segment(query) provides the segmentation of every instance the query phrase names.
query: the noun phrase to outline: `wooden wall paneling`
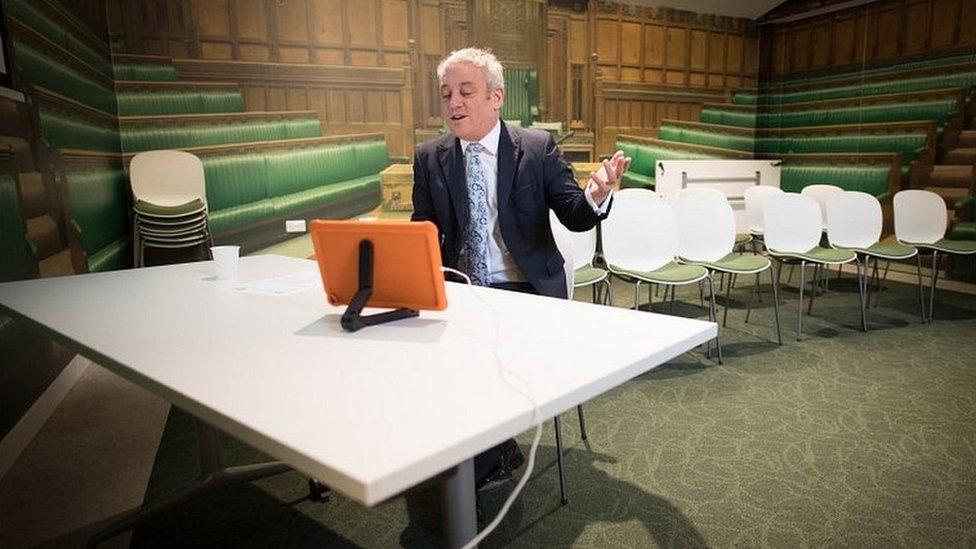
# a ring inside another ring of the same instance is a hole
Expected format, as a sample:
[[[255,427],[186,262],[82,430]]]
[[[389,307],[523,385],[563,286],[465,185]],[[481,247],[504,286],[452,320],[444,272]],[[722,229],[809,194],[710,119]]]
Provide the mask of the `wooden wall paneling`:
[[[366,122],[364,94],[362,90],[345,90],[346,106],[346,120],[349,122],[357,122],[361,123]]]
[[[687,42],[686,37],[689,34],[687,29],[680,27],[667,27],[667,39],[666,46],[667,48],[665,82],[671,84],[684,84],[684,79],[683,69],[687,66]]]
[[[267,91],[267,110],[271,111],[288,110],[288,105],[287,88],[280,86],[268,86]]]
[[[383,91],[367,90],[364,93],[365,106],[364,113],[364,122],[376,122],[381,123],[386,121],[385,110],[385,99]]]
[[[374,0],[359,0],[351,4],[347,0],[345,3],[346,11],[351,15],[346,21],[350,36],[349,44],[363,46],[371,46],[376,44],[376,5]]]
[[[381,5],[381,20],[382,30],[380,35],[382,38],[382,45],[387,47],[404,49],[407,47],[408,33],[408,16],[407,5],[404,0],[382,0]]]
[[[832,26],[829,21],[817,21],[813,26],[811,32],[811,68],[820,68],[828,66],[830,63],[832,42],[831,39],[831,30]]]
[[[550,11],[547,24],[547,56],[549,80],[545,84],[544,93],[546,97],[547,112],[543,114],[544,118],[551,121],[562,121],[568,125],[569,120],[568,113],[569,96],[568,92],[570,75],[568,53],[568,27],[569,19],[564,15],[557,15]]]
[[[596,43],[596,52],[605,73],[605,77],[614,80],[618,78],[619,65],[620,61],[619,56],[619,37],[617,21],[604,19],[598,19],[597,22],[596,34],[599,38]]]
[[[929,0],[918,0],[907,3],[905,19],[906,19],[904,50],[904,54],[913,54],[925,51],[926,47],[926,41],[929,25]]]
[[[306,87],[291,86],[287,89],[286,104],[286,110],[309,110],[308,93],[308,88]]]
[[[962,0],[960,4],[958,23],[959,32],[959,44],[976,44],[976,0]]]
[[[339,89],[330,89],[327,93],[327,122],[331,124],[343,124],[347,122],[346,111],[345,93]]]
[[[953,45],[953,41],[957,18],[958,0],[933,0],[932,5],[932,23],[930,41],[930,48],[943,48]]]

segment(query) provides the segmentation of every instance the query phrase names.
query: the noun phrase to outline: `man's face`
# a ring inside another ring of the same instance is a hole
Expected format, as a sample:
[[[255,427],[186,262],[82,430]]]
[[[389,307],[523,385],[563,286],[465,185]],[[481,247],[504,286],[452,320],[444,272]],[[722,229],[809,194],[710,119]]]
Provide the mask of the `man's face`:
[[[504,97],[504,88],[488,89],[485,71],[469,63],[455,63],[446,70],[440,86],[442,115],[452,133],[466,141],[478,141],[488,134],[499,119],[499,113]]]

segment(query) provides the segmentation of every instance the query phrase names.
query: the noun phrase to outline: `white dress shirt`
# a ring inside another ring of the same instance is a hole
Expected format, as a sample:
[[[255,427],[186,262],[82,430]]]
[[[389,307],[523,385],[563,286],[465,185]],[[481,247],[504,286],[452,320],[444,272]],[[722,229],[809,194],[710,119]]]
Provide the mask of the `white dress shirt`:
[[[484,151],[479,153],[486,181],[486,191],[488,203],[488,223],[491,228],[488,245],[488,261],[489,283],[516,282],[527,282],[526,278],[511,255],[503,239],[498,217],[498,198],[497,185],[498,163],[498,148],[502,121],[498,120],[492,130],[478,142],[484,147]],[[605,213],[610,202],[609,196],[598,206],[592,198],[590,185],[586,187],[585,194],[586,200],[598,215]],[[459,138],[462,152],[466,151],[467,147],[471,142]]]

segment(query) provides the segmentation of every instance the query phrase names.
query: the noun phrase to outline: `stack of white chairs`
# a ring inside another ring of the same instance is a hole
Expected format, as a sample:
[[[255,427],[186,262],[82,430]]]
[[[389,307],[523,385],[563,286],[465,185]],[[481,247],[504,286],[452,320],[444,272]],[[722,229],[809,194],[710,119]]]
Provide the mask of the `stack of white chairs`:
[[[174,250],[202,247],[204,254],[209,258],[209,248],[212,243],[208,222],[208,214],[203,163],[194,155],[180,151],[165,150],[141,152],[131,159],[129,173],[134,202],[133,244],[135,267],[144,266],[147,247]]]

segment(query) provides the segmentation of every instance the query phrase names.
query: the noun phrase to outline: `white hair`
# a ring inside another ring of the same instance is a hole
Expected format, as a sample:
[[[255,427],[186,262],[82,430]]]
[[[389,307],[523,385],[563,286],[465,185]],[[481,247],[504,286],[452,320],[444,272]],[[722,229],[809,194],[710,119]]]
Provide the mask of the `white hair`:
[[[437,71],[438,81],[443,82],[447,68],[459,63],[469,63],[485,72],[488,90],[499,88],[504,89],[505,85],[502,65],[489,50],[470,47],[453,51],[438,64]]]

